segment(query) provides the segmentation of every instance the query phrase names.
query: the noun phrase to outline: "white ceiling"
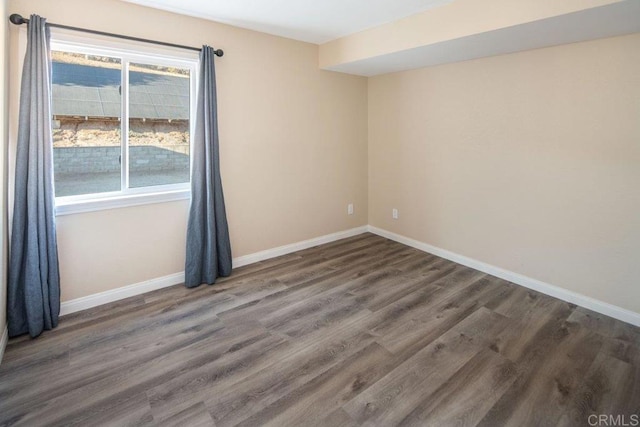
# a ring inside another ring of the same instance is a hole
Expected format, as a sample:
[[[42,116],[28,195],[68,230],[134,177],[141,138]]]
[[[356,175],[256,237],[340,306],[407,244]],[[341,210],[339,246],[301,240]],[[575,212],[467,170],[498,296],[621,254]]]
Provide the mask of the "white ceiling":
[[[449,3],[454,0],[268,0],[123,0],[129,2],[182,14],[188,15],[293,39],[319,44],[389,22],[394,21],[439,6]]]

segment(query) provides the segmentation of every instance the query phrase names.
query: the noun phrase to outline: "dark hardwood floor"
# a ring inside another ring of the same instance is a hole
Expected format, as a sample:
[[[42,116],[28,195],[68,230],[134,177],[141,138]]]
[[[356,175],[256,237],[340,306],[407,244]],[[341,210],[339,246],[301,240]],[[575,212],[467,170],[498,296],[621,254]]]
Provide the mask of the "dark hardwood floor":
[[[353,426],[448,426],[587,426],[590,415],[609,414],[630,417],[640,414],[640,329],[374,235],[365,234],[241,268],[217,284],[189,290],[179,285],[61,318],[60,326],[35,340],[23,337],[11,340],[0,368],[0,425],[78,425]]]

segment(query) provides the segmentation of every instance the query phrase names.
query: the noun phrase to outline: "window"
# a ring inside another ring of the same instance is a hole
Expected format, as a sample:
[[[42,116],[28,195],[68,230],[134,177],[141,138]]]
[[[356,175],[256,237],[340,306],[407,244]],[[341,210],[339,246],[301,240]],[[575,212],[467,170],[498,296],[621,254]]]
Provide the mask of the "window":
[[[193,122],[197,60],[196,53],[191,58],[146,52],[146,48],[127,49],[58,40],[52,37],[52,95],[54,174],[57,213],[61,214],[185,198],[189,197],[190,161],[189,157]]]

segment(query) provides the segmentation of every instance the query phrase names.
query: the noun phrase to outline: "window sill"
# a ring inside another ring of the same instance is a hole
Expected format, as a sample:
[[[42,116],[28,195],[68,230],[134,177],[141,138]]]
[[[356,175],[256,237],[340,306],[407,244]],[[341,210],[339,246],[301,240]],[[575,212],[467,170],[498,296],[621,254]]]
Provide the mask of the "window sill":
[[[180,190],[168,191],[153,193],[122,195],[78,201],[76,200],[72,201],[56,200],[56,216],[70,215],[80,213],[97,211],[135,206],[183,200],[190,198],[190,189],[182,189]]]

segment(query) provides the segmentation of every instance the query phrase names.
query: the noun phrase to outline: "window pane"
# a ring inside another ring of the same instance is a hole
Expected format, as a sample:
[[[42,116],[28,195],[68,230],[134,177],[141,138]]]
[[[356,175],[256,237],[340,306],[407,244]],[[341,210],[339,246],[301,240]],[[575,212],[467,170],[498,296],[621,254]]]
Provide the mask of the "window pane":
[[[129,187],[141,187],[189,182],[190,177],[189,152],[190,82],[190,71],[186,69],[131,63],[129,72]]]
[[[121,145],[121,99],[120,95],[121,75],[121,61],[117,58],[53,51],[52,56],[52,100],[55,191],[57,197],[115,191],[121,190],[121,169],[120,165]]]

